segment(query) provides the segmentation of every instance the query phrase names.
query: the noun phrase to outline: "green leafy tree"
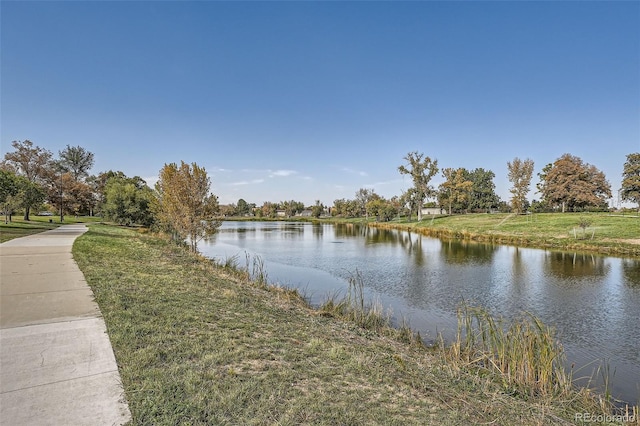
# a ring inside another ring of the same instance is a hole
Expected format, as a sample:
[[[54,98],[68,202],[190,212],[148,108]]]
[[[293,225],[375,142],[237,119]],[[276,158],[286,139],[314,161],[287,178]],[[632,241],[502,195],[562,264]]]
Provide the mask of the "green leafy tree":
[[[500,198],[495,192],[495,185],[493,181],[495,177],[495,175],[492,171],[481,168],[477,168],[469,173],[468,178],[473,184],[471,190],[469,204],[469,209],[472,211],[489,211],[497,208],[500,202]]]
[[[216,217],[219,209],[217,197],[210,193],[210,181],[205,169],[194,163],[190,165],[182,161],[180,166],[174,163],[167,164],[161,169],[156,187],[158,199],[158,218],[165,227],[172,231],[173,237],[182,241],[188,239],[192,251],[197,251],[197,244],[199,240],[216,232],[221,223]]]
[[[87,182],[91,187],[94,193],[95,201],[95,210],[100,211],[106,199],[105,191],[107,182],[110,178],[117,177],[125,179],[129,179],[122,171],[116,171],[111,170],[99,173],[98,175],[92,175],[87,178]],[[131,179],[137,179],[146,185],[146,181],[137,176]]]
[[[400,195],[399,202],[401,203],[404,213],[408,215],[409,221],[411,221],[412,217],[412,212],[417,210],[418,202],[416,199],[415,192],[414,188],[410,188],[407,190],[402,192],[401,197]]]
[[[413,183],[412,199],[417,203],[418,221],[422,220],[422,207],[425,200],[434,195],[434,190],[430,183],[431,180],[438,171],[437,160],[432,160],[429,156],[425,157],[424,154],[416,152],[410,152],[403,158],[408,164],[397,167],[400,174],[411,176]]]
[[[249,214],[250,212],[250,208],[248,204],[243,198],[239,199],[237,204],[236,207],[236,215],[241,216],[245,216]]]
[[[567,209],[574,210],[588,206],[599,206],[606,205],[607,199],[612,196],[610,186],[606,179],[605,175],[594,166],[583,162],[580,158],[569,154],[564,154],[553,163],[551,167],[544,174],[544,181],[540,184],[542,195],[545,202],[552,206],[560,205],[564,213]]]
[[[324,206],[320,201],[321,200],[316,200],[314,205],[311,208],[311,213],[312,217],[317,218],[321,216],[323,212],[325,207]]]
[[[632,153],[627,155],[627,161],[625,162],[622,176],[623,176],[622,184],[620,194],[623,201],[629,201],[638,204],[638,210],[640,213],[640,153]]]
[[[368,217],[368,213],[367,204],[378,196],[375,193],[373,189],[361,188],[355,193],[355,200],[357,203],[360,210],[359,216],[363,216]]]
[[[14,201],[18,202],[18,206],[27,210],[35,206],[41,205],[46,199],[46,191],[44,187],[36,182],[32,182],[22,176],[18,176],[18,187],[19,189]],[[27,219],[24,220],[28,220],[28,214],[24,213]]]
[[[17,196],[20,190],[20,181],[18,176],[14,173],[8,170],[0,169],[0,205],[2,206],[2,210],[5,217],[5,223],[11,222],[11,215],[14,209],[20,205],[19,200]]]
[[[463,168],[454,169],[452,168],[445,168],[443,171],[443,176],[446,180],[440,185],[439,198],[441,205],[448,205],[448,210],[449,214],[452,214],[452,208],[454,205],[461,210],[468,206],[468,203],[473,182],[467,179],[468,172]]]
[[[30,140],[23,141],[13,141],[12,145],[15,151],[6,153],[4,160],[5,164],[4,169],[10,168],[14,170],[18,176],[23,176],[31,185],[23,185],[22,189],[18,195],[23,197],[20,203],[24,210],[24,220],[29,221],[30,209],[43,202],[45,190],[41,187],[47,183],[52,171],[52,153],[49,151],[34,145]]]
[[[534,162],[530,159],[522,160],[516,157],[513,161],[507,163],[508,169],[508,178],[512,185],[510,191],[512,195],[511,204],[513,211],[517,213],[524,213],[527,202],[527,195],[530,191],[530,187],[534,166]]]
[[[93,167],[94,161],[94,154],[79,146],[74,147],[67,145],[65,149],[59,152],[59,163],[63,170],[70,173],[75,181],[78,181],[89,176],[89,170]]]
[[[388,221],[392,219],[397,215],[397,208],[389,201],[380,196],[376,196],[371,199],[367,204],[367,209],[372,216],[375,216],[377,221]]]
[[[331,212],[332,216],[336,216],[340,217],[349,218],[359,217],[360,213],[360,206],[356,200],[349,200],[342,198],[344,199],[340,199],[334,200],[333,208]]]
[[[298,213],[304,211],[304,203],[293,200],[285,201],[280,203],[281,208],[285,211],[286,217],[293,217]]]
[[[141,185],[137,177],[133,178],[115,176],[108,179],[105,188],[105,201],[103,205],[102,210],[104,217],[119,224],[129,226],[136,225],[140,225],[148,227],[154,223],[154,217],[152,208],[155,195],[152,190],[145,184]]]

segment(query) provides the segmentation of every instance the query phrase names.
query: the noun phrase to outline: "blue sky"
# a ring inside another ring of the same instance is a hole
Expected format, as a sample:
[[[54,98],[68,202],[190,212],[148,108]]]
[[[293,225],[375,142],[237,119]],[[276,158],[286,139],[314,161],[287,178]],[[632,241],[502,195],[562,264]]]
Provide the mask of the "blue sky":
[[[617,192],[626,155],[640,150],[640,1],[568,2],[153,2],[0,2],[1,34],[0,139],[4,155],[13,140],[29,140],[56,153],[67,145],[81,145],[96,154],[94,173],[111,169],[142,177],[153,183],[164,163],[187,161],[206,167],[212,180],[212,189],[222,203],[297,200],[310,204],[318,199],[328,205],[338,198],[353,198],[358,188],[369,187],[385,197],[397,196],[412,183],[396,171],[407,152],[418,151],[438,160],[440,167],[484,168],[494,171],[498,195],[508,200],[507,162],[516,157],[534,159],[536,172],[568,152],[601,169]]]

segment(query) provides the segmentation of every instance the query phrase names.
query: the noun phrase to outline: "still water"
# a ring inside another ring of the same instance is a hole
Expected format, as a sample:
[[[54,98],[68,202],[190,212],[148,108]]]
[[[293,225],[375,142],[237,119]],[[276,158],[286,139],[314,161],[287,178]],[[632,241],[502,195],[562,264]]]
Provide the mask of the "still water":
[[[485,307],[495,314],[507,318],[519,317],[526,310],[554,328],[567,353],[568,363],[575,363],[574,377],[591,376],[599,365],[606,362],[611,370],[613,396],[625,401],[638,404],[640,392],[640,260],[569,253],[458,241],[447,241],[402,231],[383,230],[350,224],[323,224],[276,222],[223,222],[218,234],[200,245],[200,251],[208,257],[223,261],[236,256],[241,267],[247,256],[259,256],[264,261],[269,281],[298,289],[316,304],[337,293],[344,293],[348,287],[348,279],[358,272],[364,279],[369,299],[380,301],[396,321],[404,319],[427,340],[434,340],[440,332],[446,340],[456,335],[456,310],[461,302]]]

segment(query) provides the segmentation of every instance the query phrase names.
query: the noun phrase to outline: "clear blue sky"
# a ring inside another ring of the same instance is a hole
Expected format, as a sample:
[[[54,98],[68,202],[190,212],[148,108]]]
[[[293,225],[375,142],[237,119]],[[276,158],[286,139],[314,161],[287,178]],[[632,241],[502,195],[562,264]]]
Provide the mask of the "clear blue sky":
[[[1,154],[11,150],[10,141],[27,139],[56,153],[67,145],[81,145],[96,154],[95,173],[111,169],[142,177],[153,183],[164,163],[187,161],[206,167],[212,180],[212,189],[222,203],[297,200],[310,204],[317,199],[331,205],[336,198],[352,198],[360,187],[372,188],[386,198],[399,194],[412,183],[396,171],[407,152],[418,151],[438,160],[441,167],[485,168],[494,171],[498,195],[508,200],[507,162],[516,157],[534,159],[536,173],[566,152],[577,156],[605,172],[615,193],[619,187],[626,154],[640,151],[640,1],[566,2],[152,2],[0,2],[1,31]]]

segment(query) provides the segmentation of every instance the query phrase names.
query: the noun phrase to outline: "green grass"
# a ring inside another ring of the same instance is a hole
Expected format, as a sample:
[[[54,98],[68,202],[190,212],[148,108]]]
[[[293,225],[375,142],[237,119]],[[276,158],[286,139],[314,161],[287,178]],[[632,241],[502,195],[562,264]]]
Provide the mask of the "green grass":
[[[5,218],[1,215],[0,224],[0,243],[8,241],[12,239],[30,235],[53,229],[61,225],[59,216],[44,216],[30,215],[30,221],[24,221],[22,215],[13,215],[11,223],[5,223]],[[77,218],[72,216],[65,216],[65,220],[62,224],[79,223],[92,223],[102,220],[99,218],[82,216]]]
[[[530,215],[496,214],[474,214],[431,217],[427,216],[420,222],[395,221],[387,223],[375,223],[371,225],[386,228],[406,229],[432,236],[447,238],[465,239],[493,243],[542,248],[595,252],[605,254],[640,257],[640,217],[631,215],[625,216],[610,215],[606,213],[541,213]],[[583,229],[580,225],[586,222],[590,224]]]
[[[5,216],[0,216],[0,243],[13,239],[38,233],[56,228],[61,225],[59,220],[59,216],[44,216],[30,215],[30,221],[25,221],[21,215],[14,215],[11,222],[5,224]],[[65,216],[65,220],[62,224],[79,223],[91,223],[100,221],[100,218],[82,216],[77,218],[73,216]]]
[[[478,374],[477,370],[455,367],[437,350],[407,342],[406,333],[388,330],[384,324],[361,317],[362,325],[330,310],[314,310],[294,291],[248,280],[249,271],[257,273],[248,263],[244,273],[231,261],[219,266],[149,233],[102,225],[90,225],[90,231],[77,239],[72,252],[94,293],[106,323],[133,418],[132,424],[172,425],[177,424],[281,425],[470,424],[531,425],[573,423],[575,412],[601,413],[596,400],[573,392],[561,399],[548,395],[512,394],[495,373]],[[355,280],[350,306],[364,306]]]

